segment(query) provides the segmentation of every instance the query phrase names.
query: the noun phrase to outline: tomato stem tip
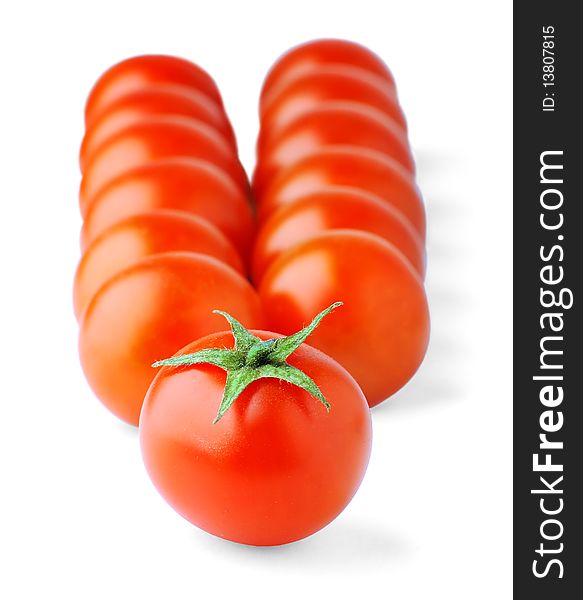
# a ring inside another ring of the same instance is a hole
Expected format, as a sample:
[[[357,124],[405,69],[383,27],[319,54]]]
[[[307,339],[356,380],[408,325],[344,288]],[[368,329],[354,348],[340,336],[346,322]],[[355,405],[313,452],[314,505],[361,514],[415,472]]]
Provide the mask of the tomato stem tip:
[[[235,342],[234,349],[216,348],[207,348],[191,354],[178,355],[152,363],[154,367],[166,366],[171,367],[201,364],[212,364],[225,370],[227,374],[222,400],[213,423],[217,423],[251,382],[264,378],[274,378],[291,383],[305,390],[321,402],[329,412],[330,406],[317,385],[307,374],[286,362],[287,358],[301,345],[318,326],[322,319],[336,308],[342,305],[342,302],[336,302],[315,316],[311,323],[296,333],[286,337],[263,340],[254,335],[233,317],[224,311],[218,310],[212,311],[225,317],[229,323]]]

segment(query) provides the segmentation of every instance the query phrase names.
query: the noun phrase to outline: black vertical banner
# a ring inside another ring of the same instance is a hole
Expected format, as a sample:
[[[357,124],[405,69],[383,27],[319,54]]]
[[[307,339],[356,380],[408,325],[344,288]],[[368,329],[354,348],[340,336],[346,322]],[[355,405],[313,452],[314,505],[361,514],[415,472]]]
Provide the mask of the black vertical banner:
[[[583,338],[582,323],[583,301],[583,195],[580,190],[583,179],[583,68],[583,33],[575,12],[579,3],[563,1],[515,0],[514,16],[514,482],[514,597],[520,600],[583,598]]]

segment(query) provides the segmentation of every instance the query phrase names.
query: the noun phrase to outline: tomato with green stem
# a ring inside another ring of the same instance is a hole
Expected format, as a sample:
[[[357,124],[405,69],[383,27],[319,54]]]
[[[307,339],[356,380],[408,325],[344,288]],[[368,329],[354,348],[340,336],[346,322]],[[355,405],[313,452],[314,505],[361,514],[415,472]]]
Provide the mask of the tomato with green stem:
[[[230,266],[243,276],[245,272],[242,261],[232,245],[219,230],[203,219],[180,211],[158,210],[133,215],[117,223],[107,230],[87,248],[80,261],[74,278],[74,309],[78,320],[87,305],[100,287],[112,277],[146,256],[176,251],[193,252],[212,256]]]
[[[402,130],[406,132],[406,121],[394,92],[386,82],[375,75],[361,69],[339,66],[321,67],[305,73],[286,83],[279,94],[265,107],[260,116],[262,131],[267,130],[272,135],[276,135],[301,114],[323,102],[332,100],[358,102],[371,106],[379,110],[395,121]]]
[[[87,99],[85,110],[85,121],[88,125],[108,108],[113,102],[126,95],[150,85],[167,84],[173,84],[186,86],[206,95],[222,109],[222,100],[216,84],[209,74],[196,64],[178,57],[165,55],[142,55],[126,59],[112,66],[101,75],[93,87]]]
[[[394,79],[386,64],[374,53],[370,49],[351,41],[339,39],[325,38],[314,40],[295,46],[283,54],[272,67],[265,78],[260,95],[260,106],[263,107],[284,88],[287,81],[321,66],[340,65],[360,68],[383,78],[395,89]]]
[[[220,230],[234,245],[244,259],[248,260],[255,228],[251,208],[247,197],[225,172],[208,161],[185,158],[171,158],[154,161],[126,172],[114,180],[98,193],[87,211],[81,233],[81,247],[83,251],[100,235],[114,224],[130,216],[143,212],[162,209],[180,210],[203,218]]]
[[[269,129],[264,129],[258,141],[257,154],[258,163],[254,174],[252,186],[255,194],[259,196],[266,183],[274,178],[280,170],[287,167],[324,146],[337,145],[350,145],[376,150],[393,158],[413,175],[416,170],[406,135],[403,131],[392,119],[381,112],[362,103],[335,101],[329,101],[318,105],[302,114],[295,119],[277,135],[270,135]]]
[[[155,366],[163,366],[151,385],[145,400],[139,423],[140,444],[146,468],[155,486],[170,505],[186,519],[208,532],[231,541],[258,546],[285,544],[306,537],[324,527],[342,511],[357,490],[366,470],[371,446],[371,423],[367,404],[356,382],[338,363],[303,342],[335,303],[303,330],[287,338],[263,331],[248,331],[226,313],[233,331],[213,334],[188,345],[171,359],[158,361]]]
[[[426,225],[424,204],[414,180],[408,172],[393,159],[386,155],[373,150],[349,146],[337,146],[323,148],[312,153],[282,171],[278,175],[266,188],[264,193],[258,200],[259,221],[263,222],[280,207],[294,202],[309,193],[315,192],[327,185],[355,187],[375,194],[401,212],[415,229],[424,242]]]
[[[310,343],[339,362],[352,374],[363,390],[370,406],[375,406],[402,388],[420,366],[427,347],[429,334],[429,312],[422,281],[411,265],[393,245],[378,236],[366,232],[340,230],[325,232],[294,246],[282,254],[269,266],[260,283],[259,290],[268,327],[287,335],[309,320],[310,316],[337,299],[344,303],[343,309],[332,314],[311,336]]]
[[[290,204],[284,205],[265,221],[259,231],[254,247],[252,265],[253,281],[258,284],[269,265],[288,249],[325,231],[340,229],[351,229],[368,232],[377,235],[390,242],[401,252],[422,278],[425,273],[425,251],[419,235],[400,212],[377,196],[360,189],[340,186],[324,186],[317,191],[309,193]]]
[[[199,121],[177,116],[157,116],[128,126],[106,141],[96,149],[83,175],[79,196],[81,213],[84,217],[92,201],[99,192],[116,177],[133,168],[141,166],[158,159],[180,157],[202,159],[213,163],[233,179],[242,191],[246,192],[249,187],[247,177],[243,168],[231,146],[214,128]]]
[[[84,171],[94,152],[101,144],[121,130],[141,120],[158,115],[170,115],[188,117],[207,124],[219,131],[231,145],[234,152],[238,151],[232,127],[224,112],[218,105],[207,96],[188,87],[173,85],[157,85],[147,87],[123,96],[109,105],[107,110],[96,119],[87,127],[80,150],[80,169]]]
[[[212,309],[218,307],[234,315],[248,327],[262,327],[263,315],[258,296],[247,280],[230,267],[213,257],[189,252],[168,252],[143,258],[114,276],[101,286],[84,311],[80,324],[79,347],[81,363],[87,379],[95,394],[110,411],[126,422],[137,425],[144,396],[155,374],[150,366],[156,359],[174,354],[177,350],[194,339],[222,330],[224,326],[221,317],[211,313]]]

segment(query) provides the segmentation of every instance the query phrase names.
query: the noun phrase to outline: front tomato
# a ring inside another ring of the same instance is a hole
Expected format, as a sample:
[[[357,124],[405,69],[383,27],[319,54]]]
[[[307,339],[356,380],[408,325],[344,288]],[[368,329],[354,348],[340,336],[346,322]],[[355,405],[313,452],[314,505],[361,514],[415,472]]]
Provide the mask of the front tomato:
[[[224,405],[227,374],[215,364],[190,364],[178,367],[164,367],[154,380],[146,397],[140,419],[140,441],[146,468],[156,487],[172,507],[186,519],[210,533],[232,541],[253,545],[279,545],[303,538],[321,529],[338,515],[354,495],[364,475],[370,454],[371,438],[370,414],[364,396],[351,376],[336,361],[304,343],[288,357],[285,367],[295,373],[299,370],[314,383],[329,403],[329,412],[324,404],[305,389],[279,378],[277,374],[264,376],[249,383],[217,421],[217,410]],[[231,331],[210,335],[183,348],[177,356],[183,357],[204,351],[229,353],[229,349],[241,349],[241,338],[235,345]],[[283,338],[278,335],[255,331],[251,334],[257,342]]]

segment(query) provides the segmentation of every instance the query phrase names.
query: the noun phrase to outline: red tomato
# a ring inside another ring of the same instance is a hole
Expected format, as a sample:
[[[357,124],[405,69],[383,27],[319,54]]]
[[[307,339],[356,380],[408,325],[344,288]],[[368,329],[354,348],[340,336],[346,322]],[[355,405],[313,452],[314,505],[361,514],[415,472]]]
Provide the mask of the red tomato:
[[[195,64],[178,57],[159,55],[145,55],[134,57],[121,61],[104,72],[95,84],[90,93],[85,108],[85,120],[87,125],[105,110],[112,103],[127,94],[141,89],[152,84],[174,84],[187,86],[208,96],[222,108],[222,100],[217,87],[215,83],[208,73]]]
[[[252,268],[254,282],[259,283],[266,268],[286,250],[327,230],[336,229],[354,229],[376,234],[390,242],[398,249],[411,264],[420,276],[424,277],[425,267],[425,251],[419,235],[402,215],[401,213],[377,196],[356,188],[330,186],[306,195],[294,202],[283,206],[264,223],[259,232],[254,248]]]
[[[189,117],[212,126],[219,131],[231,145],[235,153],[237,148],[233,130],[223,110],[207,96],[188,87],[172,85],[159,85],[147,87],[123,96],[109,105],[108,109],[87,128],[80,150],[80,163],[82,172],[90,160],[93,153],[104,141],[128,126],[152,116],[161,115],[171,115]]]
[[[231,147],[217,131],[204,123],[183,117],[169,116],[159,116],[128,126],[104,142],[94,153],[84,173],[80,189],[80,204],[82,215],[85,215],[90,204],[99,191],[117,176],[133,168],[161,158],[184,157],[203,159],[213,163],[222,169],[244,190],[248,189],[247,176]]]
[[[174,251],[186,251],[204,254],[215,257],[244,275],[244,270],[241,259],[231,244],[218,229],[203,219],[181,211],[158,210],[151,212],[136,214],[114,225],[93,242],[84,254],[79,264],[74,281],[74,303],[75,313],[78,318],[96,292],[105,282],[118,273],[129,267],[142,258],[155,254]]]
[[[328,145],[352,145],[377,150],[393,158],[413,175],[415,171],[414,163],[406,136],[401,128],[390,118],[380,111],[361,103],[329,101],[323,103],[304,113],[295,119],[277,135],[269,135],[269,130],[262,130],[267,134],[259,137],[257,150],[258,164],[254,175],[253,190],[259,196],[267,181],[273,179],[280,169],[289,166],[310,153]]]
[[[168,209],[181,210],[201,217],[216,227],[234,244],[245,260],[249,257],[254,230],[253,218],[250,205],[245,195],[225,173],[209,162],[191,159],[175,158],[153,162],[127,172],[114,180],[96,196],[86,215],[81,234],[82,251],[105,230],[126,217],[151,210]]]
[[[350,41],[337,39],[318,39],[294,47],[281,56],[273,66],[266,77],[261,91],[260,106],[264,106],[289,80],[321,66],[338,65],[350,66],[364,69],[381,77],[395,87],[393,76],[386,65],[378,56],[368,49],[356,43]]]
[[[307,156],[291,166],[281,171],[265,190],[263,196],[259,198],[259,215],[262,222],[277,209],[327,185],[340,185],[354,187],[376,194],[401,212],[413,226],[424,242],[425,238],[425,210],[416,185],[410,174],[394,160],[384,154],[371,150],[349,146],[336,146],[323,148]]]
[[[109,410],[126,422],[137,425],[144,396],[155,374],[151,366],[154,361],[171,355],[190,341],[224,328],[224,318],[211,312],[217,308],[227,311],[247,326],[261,326],[263,319],[257,294],[246,280],[234,270],[213,257],[187,252],[171,252],[155,255],[142,259],[107,281],[94,296],[84,312],[80,325],[79,347],[81,362],[88,381],[97,396]]]
[[[271,135],[275,135],[302,113],[328,100],[359,102],[378,109],[391,118],[406,132],[406,122],[396,97],[388,84],[380,78],[364,70],[347,67],[331,66],[333,67],[320,67],[316,70],[310,71],[288,82],[265,108],[261,114],[261,128],[269,131]]]
[[[264,274],[259,289],[269,329],[287,334],[299,329],[316,313],[338,299],[344,306],[327,317],[310,338],[310,344],[334,358],[352,374],[363,390],[370,406],[375,406],[404,386],[420,365],[428,345],[429,325],[428,307],[421,279],[412,267],[392,245],[379,237],[366,232],[341,230],[327,232],[295,246],[277,258]]]
[[[331,405],[330,411],[306,391],[284,381],[264,378],[251,383],[235,401],[218,423],[212,424],[225,388],[226,373],[218,367],[206,364],[175,368],[164,366],[149,389],[140,418],[139,435],[146,468],[156,487],[173,508],[193,524],[217,536],[240,543],[255,545],[279,545],[303,538],[321,529],[338,515],[356,492],[365,473],[371,446],[370,414],[362,393],[350,375],[332,359],[304,343],[288,358],[288,362],[312,378]],[[180,355],[208,348],[233,348],[233,337],[230,331],[211,335],[182,348]],[[253,331],[262,340],[281,336],[265,332]]]

